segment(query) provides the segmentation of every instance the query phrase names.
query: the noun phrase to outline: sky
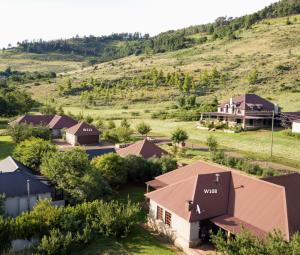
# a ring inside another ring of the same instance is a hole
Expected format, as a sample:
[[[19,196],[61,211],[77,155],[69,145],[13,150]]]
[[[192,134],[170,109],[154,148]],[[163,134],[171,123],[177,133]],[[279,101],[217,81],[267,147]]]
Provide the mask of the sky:
[[[52,39],[69,38],[76,35],[82,36],[96,35],[94,36],[107,35],[112,33],[127,32],[136,32],[147,33],[154,35],[168,30],[181,28],[193,25],[198,25],[214,21],[218,17],[222,16],[235,17],[252,13],[276,1],[272,0],[171,0],[0,0],[0,24],[2,24],[0,31],[0,47],[7,47],[9,43],[14,46],[19,41],[37,39],[41,39],[48,40]]]

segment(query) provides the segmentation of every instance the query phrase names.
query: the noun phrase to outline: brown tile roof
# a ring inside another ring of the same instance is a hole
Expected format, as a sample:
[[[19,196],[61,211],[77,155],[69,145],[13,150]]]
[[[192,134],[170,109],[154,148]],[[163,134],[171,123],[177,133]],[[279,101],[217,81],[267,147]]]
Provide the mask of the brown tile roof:
[[[66,133],[72,134],[78,136],[87,136],[94,135],[98,135],[101,133],[92,125],[88,124],[84,122],[81,122],[73,126],[66,130]]]
[[[12,125],[17,124],[31,124],[35,126],[36,125],[45,125],[49,127],[51,129],[56,129],[69,128],[74,125],[78,123],[77,121],[68,116],[64,115],[63,116],[57,115],[24,115],[13,121],[10,123],[8,123]]]
[[[57,115],[55,115],[52,119],[48,125],[50,129],[56,129],[69,128],[77,124],[78,122],[72,118],[68,116],[64,115],[63,116]]]
[[[41,125],[47,125],[50,123],[54,116],[52,115],[23,115],[17,119],[9,123],[9,124],[13,125],[18,124],[24,124]]]
[[[134,155],[141,156],[146,159],[148,159],[152,157],[160,157],[163,155],[167,155],[168,153],[152,142],[147,139],[144,139],[126,147],[118,150],[117,153],[121,156]]]
[[[223,215],[212,219],[211,221],[215,224],[223,229],[224,229],[235,235],[240,233],[244,230],[242,229],[246,229],[249,231],[253,234],[261,238],[262,238],[266,237],[267,233],[258,228],[254,226],[235,217],[228,215]]]
[[[295,178],[288,175],[278,179],[268,179],[268,181],[249,176],[236,170],[203,161],[200,161],[193,164],[178,169],[157,177],[155,179],[168,185],[155,191],[147,193],[146,196],[176,214],[190,221],[196,221],[200,219],[211,219],[225,214],[235,218],[237,222],[243,222],[246,228],[251,226],[250,231],[253,230],[263,233],[278,229],[289,239],[291,234],[300,229],[300,221],[297,216],[300,211],[300,189],[296,186],[300,186],[300,174]],[[186,204],[188,200],[192,201],[192,209],[189,213],[186,208]],[[220,175],[218,184],[214,181],[216,177],[216,172]],[[206,192],[203,190],[217,190],[217,193],[212,192],[212,194]]]
[[[245,110],[251,110],[251,107],[256,106],[260,106],[263,108],[260,110],[269,111],[273,111],[274,109],[274,104],[259,96],[255,94],[243,94],[245,95],[241,95],[234,97],[233,98],[233,103],[235,104],[238,109]],[[221,104],[221,107],[225,107],[226,104],[229,104],[229,101],[228,101]]]
[[[264,180],[281,186],[284,187],[286,196],[287,211],[289,224],[289,230],[290,234],[298,230],[299,232],[300,228],[300,202],[299,204],[300,198],[300,174],[296,173],[292,174],[290,174],[281,176],[271,177],[265,178]]]

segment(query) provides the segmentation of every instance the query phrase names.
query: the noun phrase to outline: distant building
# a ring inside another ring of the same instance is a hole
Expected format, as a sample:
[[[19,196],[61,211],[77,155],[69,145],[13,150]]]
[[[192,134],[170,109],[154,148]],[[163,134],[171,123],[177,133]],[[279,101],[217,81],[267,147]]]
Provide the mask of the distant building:
[[[263,238],[275,229],[280,231],[288,242],[294,233],[300,230],[300,202],[299,198],[300,190],[300,174],[294,174],[260,179],[244,174],[239,171],[215,164],[202,161],[185,166],[157,177],[151,181],[147,182],[147,190],[154,190],[145,194],[149,201],[149,223],[152,227],[170,237],[181,248],[195,247],[209,239],[210,230],[223,229],[229,235],[236,235],[244,229],[259,237]]]
[[[30,124],[34,126],[41,125],[47,126],[52,131],[52,135],[55,139],[62,136],[62,130],[65,129],[69,128],[77,124],[78,122],[72,118],[68,116],[64,115],[63,116],[57,115],[23,115],[14,121],[8,124],[11,124],[9,125],[24,124]]]
[[[152,157],[156,157],[159,158],[164,155],[168,155],[168,152],[167,152],[151,141],[147,139],[146,139],[139,141],[124,148],[119,149],[117,152],[120,156],[124,157],[128,155],[134,155],[143,157],[144,159],[148,159]]]
[[[300,135],[300,119],[298,120],[294,120],[292,123],[292,132],[295,133],[299,133]]]
[[[100,137],[100,132],[92,125],[88,124],[84,122],[80,122],[66,130],[66,141],[70,144],[74,146],[78,144],[80,145],[97,144],[98,144],[100,140],[99,135]]]
[[[16,216],[24,211],[31,210],[36,203],[40,199],[48,198],[51,199],[53,190],[42,177],[36,175],[28,168],[16,160],[11,157],[8,157],[0,162],[0,194],[5,196],[5,201],[4,205],[6,214],[12,216]]]
[[[232,126],[237,125],[241,125],[243,129],[256,129],[260,128],[271,127],[273,115],[278,116],[280,112],[280,110],[278,106],[259,96],[255,94],[246,94],[234,97],[218,106],[218,112],[212,112],[202,113],[200,121],[205,120],[218,120]]]

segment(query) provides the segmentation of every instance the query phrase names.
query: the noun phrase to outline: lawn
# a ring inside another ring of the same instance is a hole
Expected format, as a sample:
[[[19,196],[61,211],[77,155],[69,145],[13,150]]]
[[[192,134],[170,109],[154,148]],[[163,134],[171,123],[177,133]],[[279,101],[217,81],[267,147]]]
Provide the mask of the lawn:
[[[170,137],[172,132],[177,128],[181,128],[186,130],[189,136],[189,141],[193,143],[202,145],[206,143],[206,139],[211,135],[215,136],[220,146],[226,149],[238,152],[250,158],[257,159],[270,160],[271,136],[271,131],[267,130],[249,131],[235,134],[225,133],[221,131],[212,132],[201,130],[196,128],[196,122],[179,121],[169,120],[151,119],[151,113],[159,109],[163,109],[167,104],[159,104],[155,105],[147,104],[142,105],[131,105],[129,109],[112,108],[106,107],[101,108],[85,109],[84,114],[94,117],[100,117],[105,119],[112,118],[117,119],[128,118],[133,129],[139,122],[144,121],[152,127],[151,135]],[[276,162],[292,166],[300,167],[300,160],[299,156],[300,152],[300,143],[298,139],[284,135],[282,131],[276,130],[274,133],[273,158],[272,160]],[[74,113],[78,113],[81,109],[74,107],[66,107],[65,110]],[[131,112],[139,112],[139,116],[132,116]],[[119,120],[115,121],[118,125]]]
[[[106,254],[145,254],[154,255],[159,254],[166,255],[177,254],[182,253],[171,244],[156,233],[146,228],[143,224],[145,221],[145,217],[147,212],[146,208],[143,207],[141,215],[141,225],[135,227],[130,234],[128,238],[121,239],[105,238],[98,238],[91,243],[85,250],[79,253],[83,255]],[[119,192],[115,194],[115,199],[122,203],[126,203],[129,198],[133,202],[138,202],[143,203],[144,199],[144,194],[146,190],[146,186],[144,185],[138,186],[134,185],[130,185],[122,188]]]
[[[11,155],[14,148],[14,145],[10,136],[0,136],[0,160],[1,160],[10,155]]]

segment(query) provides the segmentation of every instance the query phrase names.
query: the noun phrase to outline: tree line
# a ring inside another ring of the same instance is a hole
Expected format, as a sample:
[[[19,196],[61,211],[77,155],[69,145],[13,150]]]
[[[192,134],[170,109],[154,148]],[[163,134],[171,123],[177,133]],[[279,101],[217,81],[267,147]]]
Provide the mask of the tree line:
[[[282,17],[300,13],[300,0],[282,0],[278,2],[271,4],[263,9],[252,14],[236,18],[228,17],[219,17],[213,22],[208,24],[193,26],[186,28],[164,32],[152,37],[148,34],[142,35],[138,32],[132,33],[117,33],[106,36],[87,36],[81,37],[77,36],[69,39],[64,39],[48,41],[41,40],[33,41],[26,40],[18,43],[18,49],[25,52],[40,53],[45,53],[56,52],[66,54],[97,57],[91,63],[107,61],[135,54],[139,55],[143,53],[157,53],[176,50],[192,46],[198,43],[204,43],[207,39],[206,35],[195,41],[188,36],[200,33],[206,33],[210,35],[212,40],[219,38],[237,39],[236,31],[240,29],[249,29],[254,24],[264,19]]]

